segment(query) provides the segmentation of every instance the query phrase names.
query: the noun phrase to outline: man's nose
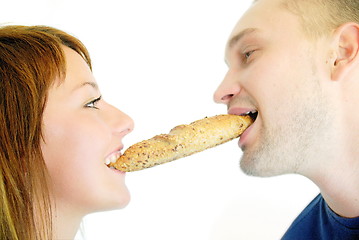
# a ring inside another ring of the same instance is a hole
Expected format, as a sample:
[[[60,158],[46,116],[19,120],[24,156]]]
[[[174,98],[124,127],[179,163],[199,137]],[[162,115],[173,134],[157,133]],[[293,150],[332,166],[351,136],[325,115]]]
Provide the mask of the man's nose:
[[[230,72],[228,72],[222,82],[218,87],[214,94],[214,101],[217,103],[228,104],[234,96],[235,96],[239,93],[241,89],[239,83],[233,80],[235,79],[232,77]]]

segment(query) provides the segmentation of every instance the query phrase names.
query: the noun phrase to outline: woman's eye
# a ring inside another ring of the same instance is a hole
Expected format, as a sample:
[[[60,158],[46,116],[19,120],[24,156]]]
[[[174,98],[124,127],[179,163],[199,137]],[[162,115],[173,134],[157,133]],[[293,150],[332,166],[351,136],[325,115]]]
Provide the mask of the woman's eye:
[[[101,100],[101,96],[89,102],[85,105],[85,107],[90,108],[100,109],[97,107],[98,102]]]
[[[248,60],[252,54],[253,54],[255,50],[250,50],[252,51],[245,52],[244,55],[245,59]]]

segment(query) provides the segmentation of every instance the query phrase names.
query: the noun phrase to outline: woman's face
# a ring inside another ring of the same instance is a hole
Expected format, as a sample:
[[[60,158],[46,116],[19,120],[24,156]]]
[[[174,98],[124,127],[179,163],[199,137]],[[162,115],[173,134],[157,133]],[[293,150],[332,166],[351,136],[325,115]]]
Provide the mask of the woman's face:
[[[86,214],[91,212],[107,210],[126,206],[130,198],[125,182],[125,173],[108,168],[105,164],[106,160],[119,153],[123,147],[122,142],[123,137],[133,129],[133,121],[125,114],[103,100],[95,80],[88,66],[78,53],[64,46],[67,68],[65,81],[60,84],[55,83],[49,91],[43,118],[43,133],[44,139],[41,145],[45,162],[49,171],[51,195],[55,202],[57,210],[61,208]]]

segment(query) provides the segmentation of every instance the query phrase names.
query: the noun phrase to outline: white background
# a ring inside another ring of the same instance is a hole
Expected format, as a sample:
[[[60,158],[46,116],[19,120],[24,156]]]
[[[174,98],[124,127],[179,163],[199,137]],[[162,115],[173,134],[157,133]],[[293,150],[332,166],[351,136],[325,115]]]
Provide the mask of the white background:
[[[65,0],[1,0],[0,11],[0,23],[35,24],[50,25],[69,32],[83,41],[88,48],[93,59],[94,73],[106,100],[131,116],[136,124],[135,131],[124,140],[126,147],[140,140],[146,139],[160,133],[166,133],[175,125],[192,122],[197,119],[226,112],[226,107],[213,103],[212,96],[214,91],[226,72],[224,61],[224,46],[230,32],[241,15],[250,5],[251,0],[152,0],[87,1]],[[184,240],[279,239],[291,222],[318,192],[317,188],[304,177],[291,175],[264,179],[245,176],[239,169],[238,163],[241,153],[236,140],[190,157],[150,169],[127,174],[127,184],[131,192],[132,198],[131,202],[125,209],[89,215],[84,219],[84,231],[87,240],[110,240],[117,239],[134,240],[145,239],[168,240]]]

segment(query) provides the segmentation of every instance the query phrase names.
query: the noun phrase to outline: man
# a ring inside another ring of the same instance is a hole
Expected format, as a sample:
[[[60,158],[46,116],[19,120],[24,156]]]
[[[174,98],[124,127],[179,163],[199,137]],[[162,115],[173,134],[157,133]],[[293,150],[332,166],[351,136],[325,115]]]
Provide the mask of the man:
[[[223,81],[214,94],[215,102],[227,104],[228,113],[240,115],[250,113],[256,119],[254,123],[242,136],[239,142],[243,155],[240,164],[242,170],[249,175],[265,177],[291,173],[300,174],[310,179],[319,187],[321,192],[300,215],[289,228],[283,239],[359,239],[359,114],[357,110],[359,102],[359,0],[256,0],[238,22],[230,36],[225,53],[225,60],[229,69]]]

